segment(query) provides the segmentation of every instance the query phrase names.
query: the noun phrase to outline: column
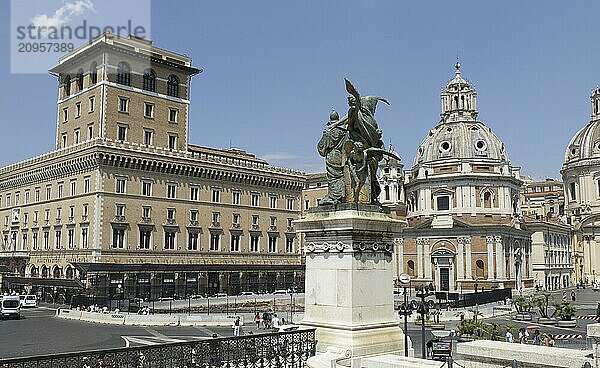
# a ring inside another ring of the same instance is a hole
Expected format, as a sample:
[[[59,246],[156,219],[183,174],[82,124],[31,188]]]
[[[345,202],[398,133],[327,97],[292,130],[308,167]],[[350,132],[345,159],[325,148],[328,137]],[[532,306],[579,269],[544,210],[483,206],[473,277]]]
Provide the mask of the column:
[[[464,238],[465,242],[465,266],[466,264],[465,271],[465,279],[469,280],[473,280],[472,269],[472,265],[471,244],[471,237],[469,236]]]
[[[424,265],[424,271],[425,269],[424,277],[428,279],[432,279],[432,268],[429,239],[425,238],[424,240],[423,238],[424,246],[424,255],[423,259]]]
[[[509,246],[509,271],[510,279],[514,279],[516,282],[516,276],[515,278],[516,272],[514,254],[514,246]]]
[[[423,268],[423,239],[419,238],[417,240],[417,271],[416,269],[417,278],[423,278],[424,271]]]
[[[487,279],[490,280],[494,279],[494,252],[493,248],[494,244],[494,237],[492,236],[486,236],[487,252],[487,267],[488,275]]]
[[[495,237],[496,247],[496,278],[500,280],[505,279],[504,272],[505,263],[504,258],[504,252],[503,248],[502,237],[501,236],[497,236]]]
[[[464,237],[458,237],[457,240],[457,244],[456,265],[456,269],[457,279],[460,280],[464,279],[464,253],[463,255],[464,249]]]
[[[396,261],[395,266],[396,264],[396,269],[393,276],[397,278],[400,274],[404,272],[404,256],[403,258],[404,250],[404,239],[402,238],[396,238],[395,240],[394,238],[395,247]]]

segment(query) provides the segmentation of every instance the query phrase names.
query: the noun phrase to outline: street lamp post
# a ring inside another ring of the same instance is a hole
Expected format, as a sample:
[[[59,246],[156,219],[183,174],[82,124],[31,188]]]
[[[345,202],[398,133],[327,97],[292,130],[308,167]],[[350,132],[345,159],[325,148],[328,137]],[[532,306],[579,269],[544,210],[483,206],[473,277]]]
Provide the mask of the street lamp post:
[[[404,301],[398,313],[404,316],[404,349],[405,357],[408,357],[408,325],[407,320],[408,316],[412,314],[412,308],[409,306],[408,299],[407,287],[410,283],[410,277],[407,273],[402,273],[398,279],[402,283],[403,287],[403,291]]]
[[[422,358],[425,359],[427,358],[426,352],[425,331],[425,315],[427,311],[427,306],[425,302],[425,298],[433,294],[434,288],[431,283],[427,286],[422,285],[416,288],[416,296],[421,299],[421,302],[418,311],[421,315],[421,327],[422,349]]]

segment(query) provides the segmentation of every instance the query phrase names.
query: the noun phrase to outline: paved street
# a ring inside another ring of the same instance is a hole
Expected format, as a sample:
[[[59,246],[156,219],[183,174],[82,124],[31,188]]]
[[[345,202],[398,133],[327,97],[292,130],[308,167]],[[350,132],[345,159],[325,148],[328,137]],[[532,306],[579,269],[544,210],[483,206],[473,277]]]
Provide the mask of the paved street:
[[[54,353],[91,350],[105,348],[112,348],[208,338],[214,333],[220,336],[229,336],[233,333],[230,327],[149,327],[98,324],[54,318],[55,310],[46,306],[33,309],[23,309],[21,320],[0,320],[0,357],[4,358]],[[585,316],[595,314],[597,304],[600,300],[600,293],[595,293],[590,289],[576,291],[577,295],[576,307],[578,316]],[[596,321],[589,319],[579,319],[577,327],[573,329],[568,329],[551,326],[542,326],[542,332],[554,334],[586,334],[586,326]],[[416,357],[421,355],[421,327],[409,322],[408,333],[412,340]],[[515,321],[507,317],[486,318],[486,322],[496,322],[502,325],[510,324],[517,329],[536,323]],[[581,348],[583,340],[557,342],[558,346]],[[251,321],[247,319],[244,331],[262,332],[256,330]],[[446,329],[456,329],[458,321],[446,322]],[[431,338],[430,329],[426,330],[426,341]],[[557,300],[561,299],[562,291],[558,291]],[[282,298],[276,298],[276,302],[283,302]],[[178,301],[177,305],[182,304],[186,301]],[[206,300],[201,300],[197,303],[206,303]],[[264,299],[272,299],[272,296]]]

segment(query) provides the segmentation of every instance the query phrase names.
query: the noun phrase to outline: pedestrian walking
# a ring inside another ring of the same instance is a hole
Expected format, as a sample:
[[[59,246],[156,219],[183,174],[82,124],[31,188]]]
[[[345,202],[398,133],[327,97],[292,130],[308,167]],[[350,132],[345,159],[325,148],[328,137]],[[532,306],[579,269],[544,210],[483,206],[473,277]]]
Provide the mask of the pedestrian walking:
[[[506,342],[511,343],[513,342],[513,334],[511,332],[510,328],[508,328],[506,329],[505,340]]]
[[[275,328],[279,327],[280,323],[278,322],[280,322],[278,317],[277,314],[274,314],[272,320],[272,327]]]
[[[518,335],[519,341],[522,344],[527,344],[528,342],[529,334],[525,328],[521,328],[519,331]]]
[[[259,312],[256,312],[255,317],[254,315],[254,320],[256,324],[256,328],[258,329],[260,328],[261,318]]]
[[[576,294],[574,290],[572,290],[571,293],[571,299],[573,302],[576,301]]]
[[[534,335],[533,344],[538,346],[541,345],[541,341],[540,332],[539,330],[535,330]]]
[[[234,322],[233,327],[233,335],[235,336],[239,336],[240,334],[240,324],[241,326],[240,318],[241,317],[237,316]]]

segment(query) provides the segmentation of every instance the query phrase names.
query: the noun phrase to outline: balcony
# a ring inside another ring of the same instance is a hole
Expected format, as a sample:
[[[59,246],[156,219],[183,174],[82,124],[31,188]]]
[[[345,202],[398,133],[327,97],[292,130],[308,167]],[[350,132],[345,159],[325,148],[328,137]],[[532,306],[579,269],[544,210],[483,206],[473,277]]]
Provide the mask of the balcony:
[[[72,216],[68,218],[68,222],[70,223],[74,223],[74,217]]]
[[[259,225],[257,224],[252,224],[251,226],[251,230],[253,230],[258,231],[259,229]]]
[[[270,224],[269,231],[273,232],[277,232],[278,230],[277,226],[275,225],[271,225]]]
[[[176,220],[173,218],[169,219],[166,219],[166,224],[169,225],[176,225]]]
[[[189,226],[193,227],[197,227],[199,225],[199,221],[198,220],[194,220],[190,219],[189,224]]]
[[[221,228],[221,226],[220,222],[213,221],[211,224],[211,227],[216,228]]]
[[[113,220],[114,223],[122,223],[126,222],[126,219],[124,215],[116,215],[114,219]]]
[[[241,227],[242,226],[238,223],[233,223],[231,227],[233,229],[240,229]]]
[[[89,220],[88,221],[88,216],[86,215],[82,215],[81,222],[88,222]]]
[[[152,219],[149,217],[142,217],[140,221],[140,223],[146,224],[150,224],[152,223]]]

